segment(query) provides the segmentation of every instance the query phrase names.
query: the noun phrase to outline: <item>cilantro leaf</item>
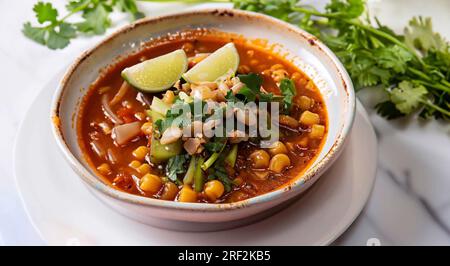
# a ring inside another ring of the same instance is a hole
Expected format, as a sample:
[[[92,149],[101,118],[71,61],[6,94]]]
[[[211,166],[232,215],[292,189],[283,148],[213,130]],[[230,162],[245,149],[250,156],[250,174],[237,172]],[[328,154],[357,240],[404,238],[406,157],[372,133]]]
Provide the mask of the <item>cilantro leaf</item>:
[[[24,24],[23,27],[22,31],[25,36],[38,43],[45,45],[46,43],[46,38],[47,30],[44,28],[38,27],[34,27],[30,25],[32,24],[28,22]]]
[[[409,47],[413,49],[417,49],[425,53],[431,50],[441,51],[447,48],[448,44],[438,33],[433,32],[431,18],[415,17],[409,22],[409,26],[405,28],[404,35],[405,33],[405,42]]]
[[[382,67],[386,69],[391,69],[398,73],[405,73],[408,66],[407,63],[413,59],[413,55],[408,51],[397,45],[392,46],[383,48],[379,48],[374,51],[374,55],[377,60],[377,64]]]
[[[70,43],[70,39],[57,32],[54,30],[50,30],[48,33],[47,46],[51,49],[60,49],[65,47]]]
[[[402,81],[397,87],[390,91],[390,96],[391,100],[395,105],[397,110],[404,114],[409,114],[418,108],[422,102],[427,94],[428,93],[425,87],[421,85],[415,87],[414,84],[408,81]]]
[[[84,11],[83,15],[84,21],[76,24],[78,30],[85,33],[103,34],[110,25],[111,23],[109,17],[109,12],[106,6],[100,4],[92,8],[88,9]]]
[[[127,12],[131,14],[132,15],[134,20],[136,20],[145,17],[145,14],[139,11],[137,6],[135,0],[115,0],[115,5],[119,7],[122,12]]]
[[[23,34],[30,39],[51,49],[61,49],[67,46],[70,42],[70,40],[76,37],[78,32],[90,34],[101,34],[105,33],[106,29],[112,25],[109,16],[113,11],[114,7],[123,12],[130,13],[135,20],[145,15],[137,9],[136,0],[73,0],[68,2],[66,8],[69,13],[58,20],[59,13],[57,9],[50,3],[40,1],[34,5],[33,10],[40,26],[34,26],[29,22],[24,23],[22,30]],[[68,22],[67,19],[76,14],[81,14],[82,20],[77,22]]]
[[[323,12],[308,5],[302,5],[300,1],[279,0],[232,0],[236,8],[267,14],[294,24],[305,29],[319,38],[338,56],[350,75],[356,90],[374,86],[378,89],[390,91],[391,96],[388,101],[380,103],[375,107],[382,116],[393,118],[412,113],[412,110],[422,109],[420,116],[426,118],[433,116],[435,119],[450,118],[450,43],[432,29],[431,19],[418,17],[412,19],[403,34],[398,34],[365,12],[365,0],[329,0]]]
[[[187,171],[186,164],[188,155],[184,154],[179,154],[169,159],[166,165],[166,174],[169,179],[175,182],[178,180],[178,174],[182,174],[186,172]]]
[[[359,0],[349,0],[345,1],[337,0],[331,0],[329,4],[326,5],[325,9],[329,11],[329,12],[344,18],[356,18],[360,16],[361,16],[365,9],[365,1]]]
[[[255,91],[259,91],[263,81],[260,75],[254,73],[250,73],[246,75],[238,75],[239,80],[245,84],[250,90]]]
[[[280,89],[284,97],[283,100],[283,112],[287,114],[290,112],[292,104],[293,98],[296,94],[296,90],[294,82],[290,79],[284,78],[280,83]]]
[[[223,150],[224,144],[225,146],[227,142],[226,138],[222,137],[214,137],[213,139],[208,142],[204,144],[204,147],[211,153],[219,152]]]
[[[69,39],[74,38],[77,36],[76,32],[76,28],[71,24],[62,22],[59,26],[59,35],[63,36],[64,37]]]
[[[229,175],[226,170],[224,164],[225,157],[224,153],[222,153],[213,165],[212,167],[208,168],[207,172],[208,176],[207,175],[208,180],[212,180],[216,179],[220,181],[221,181],[224,186],[226,192],[230,192],[231,191],[233,186],[233,182],[229,176]]]
[[[260,88],[263,82],[262,78],[259,74],[252,73],[245,75],[238,75],[239,80],[245,84],[246,86],[242,88],[236,96],[237,97],[233,97],[227,94],[229,101],[235,101],[241,99],[245,102],[252,102],[258,99],[263,102],[269,102],[274,99],[274,95],[271,93],[263,93]]]
[[[38,3],[34,5],[33,10],[39,23],[50,22],[57,22],[58,12],[51,3],[38,2]]]

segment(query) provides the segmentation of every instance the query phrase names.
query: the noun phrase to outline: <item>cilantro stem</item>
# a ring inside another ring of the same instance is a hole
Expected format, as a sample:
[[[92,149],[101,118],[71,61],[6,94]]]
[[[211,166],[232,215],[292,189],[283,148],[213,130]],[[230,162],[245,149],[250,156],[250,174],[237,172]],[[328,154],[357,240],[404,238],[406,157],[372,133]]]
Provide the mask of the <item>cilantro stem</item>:
[[[223,151],[226,145],[226,142],[225,142],[222,147],[220,151],[216,152],[215,152],[209,157],[207,161],[204,162],[201,166],[201,168],[205,171],[214,164],[217,159],[218,159],[220,155]]]
[[[341,18],[339,17],[346,14],[341,12],[329,13],[324,13],[309,9],[300,7],[293,7],[292,9],[295,11],[311,15],[328,18],[333,18],[338,19],[340,18],[342,22],[358,27],[371,33],[378,36],[390,41],[395,44],[410,52],[422,65],[424,64],[421,58],[417,56],[416,52],[411,50],[408,46],[399,40],[395,37],[385,32],[379,30],[369,25],[362,24],[360,20],[352,20]]]
[[[450,93],[450,87],[447,87],[441,84],[435,83],[431,83],[426,81],[420,80],[413,80],[416,82],[428,87],[434,88],[439,90],[444,91],[448,93]]]
[[[425,105],[429,106],[429,107],[434,109],[449,117],[450,117],[450,111],[444,109],[430,102],[425,100],[423,100],[419,101]]]
[[[85,3],[72,10],[72,11],[67,14],[62,18],[59,20],[57,21],[60,23],[64,22],[66,19],[75,14],[87,8],[91,2],[87,1]]]
[[[214,164],[215,161],[219,158],[220,152],[216,152],[214,153],[209,157],[207,161],[204,162],[201,166],[201,168],[205,171]]]

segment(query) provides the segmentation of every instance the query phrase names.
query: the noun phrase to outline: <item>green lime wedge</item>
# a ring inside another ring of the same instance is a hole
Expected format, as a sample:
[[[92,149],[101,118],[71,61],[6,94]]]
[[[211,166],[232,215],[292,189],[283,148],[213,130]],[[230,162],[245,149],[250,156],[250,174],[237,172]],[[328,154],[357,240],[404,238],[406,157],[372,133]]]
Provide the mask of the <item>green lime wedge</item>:
[[[239,64],[239,55],[235,46],[233,43],[228,43],[211,54],[206,58],[202,61],[196,65],[183,75],[183,78],[187,81],[191,83],[195,83],[207,81],[207,82],[211,82],[215,81],[226,74],[231,70],[232,72],[236,72]]]
[[[146,92],[158,92],[166,90],[171,87],[174,83],[180,79],[182,74],[187,70],[188,63],[186,54],[182,48],[173,52],[148,60],[127,68],[122,71],[122,77],[131,85],[137,89]]]

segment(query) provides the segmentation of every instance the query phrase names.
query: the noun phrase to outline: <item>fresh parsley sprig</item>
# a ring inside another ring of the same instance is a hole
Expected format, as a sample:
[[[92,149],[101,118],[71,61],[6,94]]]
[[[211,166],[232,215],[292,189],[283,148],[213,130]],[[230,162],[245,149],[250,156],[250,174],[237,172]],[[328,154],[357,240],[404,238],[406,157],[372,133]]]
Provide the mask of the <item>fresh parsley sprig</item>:
[[[143,13],[139,11],[136,4],[136,0],[74,0],[69,2],[66,6],[67,14],[61,17],[58,10],[49,2],[39,2],[34,5],[33,10],[36,16],[39,26],[33,26],[30,22],[26,22],[23,26],[22,32],[26,37],[51,49],[61,49],[69,45],[71,40],[80,34],[93,34],[97,35],[104,34],[107,28],[111,27],[111,22],[109,16],[114,10],[119,10],[122,12],[128,13],[135,19],[145,17]],[[68,19],[76,14],[81,14],[82,20],[78,22],[69,22]]]
[[[387,99],[376,106],[379,113],[389,119],[412,114],[419,111],[421,116],[425,118],[429,117],[450,119],[450,44],[439,35],[432,30],[431,20],[427,18],[416,17],[411,20],[402,35],[397,34],[391,29],[381,24],[377,18],[372,18],[366,13],[364,0],[331,0],[326,6],[324,11],[319,11],[310,6],[301,5],[301,1],[293,0],[231,0],[236,8],[258,12],[273,16],[299,26],[320,38],[324,42],[337,54],[349,73],[355,85],[356,90],[368,87],[376,86],[384,90]]]

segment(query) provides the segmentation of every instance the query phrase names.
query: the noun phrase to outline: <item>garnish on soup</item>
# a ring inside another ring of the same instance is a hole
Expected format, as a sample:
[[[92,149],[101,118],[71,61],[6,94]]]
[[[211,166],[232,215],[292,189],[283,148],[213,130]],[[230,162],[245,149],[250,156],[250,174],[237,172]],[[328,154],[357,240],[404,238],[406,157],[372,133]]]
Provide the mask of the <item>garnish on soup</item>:
[[[141,50],[108,67],[92,85],[84,100],[78,121],[79,141],[87,160],[104,180],[117,189],[139,195],[165,200],[218,203],[239,201],[272,191],[294,180],[310,165],[319,152],[327,133],[327,115],[323,99],[313,82],[293,64],[274,53],[241,38],[222,33],[198,30],[179,34],[144,45]]]

